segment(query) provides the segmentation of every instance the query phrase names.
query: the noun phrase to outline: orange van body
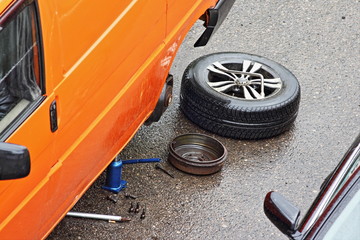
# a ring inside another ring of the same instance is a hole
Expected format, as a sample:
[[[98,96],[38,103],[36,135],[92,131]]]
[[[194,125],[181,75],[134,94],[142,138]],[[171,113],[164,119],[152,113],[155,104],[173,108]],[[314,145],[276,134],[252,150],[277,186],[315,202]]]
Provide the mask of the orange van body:
[[[0,239],[42,239],[46,237],[128,142],[151,114],[155,107],[177,51],[187,33],[197,19],[217,4],[218,0],[131,0],[109,1],[71,0],[43,0],[31,1],[1,0],[0,5],[0,18],[5,18],[7,11],[15,6],[31,2],[36,5],[41,41],[42,66],[43,79],[42,100],[21,123],[7,135],[3,141],[24,146],[29,150],[31,161],[31,173],[24,178],[9,180],[0,180]],[[55,100],[56,108],[57,129],[51,129],[49,109]]]

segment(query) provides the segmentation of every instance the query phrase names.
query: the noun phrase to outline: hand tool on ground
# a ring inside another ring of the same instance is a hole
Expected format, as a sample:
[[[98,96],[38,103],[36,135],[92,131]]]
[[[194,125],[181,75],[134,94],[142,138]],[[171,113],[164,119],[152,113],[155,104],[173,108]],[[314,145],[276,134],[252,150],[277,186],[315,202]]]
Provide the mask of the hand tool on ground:
[[[162,171],[168,175],[173,178],[175,178],[174,175],[169,172],[165,169],[159,164],[156,164],[155,167],[155,169],[158,169]]]
[[[86,218],[104,220],[122,222],[127,222],[132,220],[129,218],[118,216],[107,215],[97,214],[88,213],[76,212],[69,212],[65,215],[68,216],[73,217]]]

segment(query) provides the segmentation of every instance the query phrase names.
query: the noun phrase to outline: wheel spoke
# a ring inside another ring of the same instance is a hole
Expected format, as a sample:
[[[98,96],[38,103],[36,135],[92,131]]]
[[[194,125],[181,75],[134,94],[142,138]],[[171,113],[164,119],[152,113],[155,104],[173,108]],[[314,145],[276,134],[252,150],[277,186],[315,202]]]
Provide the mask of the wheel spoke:
[[[243,72],[247,72],[247,71],[251,64],[251,61],[247,60],[245,60],[243,61],[242,70]]]
[[[228,84],[232,84],[235,82],[233,81],[220,81],[218,82],[208,82],[208,85],[212,87],[218,87]]]
[[[243,88],[245,99],[251,100],[254,99],[251,95],[247,88],[244,86],[242,86]]]
[[[282,86],[282,84],[276,84],[268,83],[264,83],[264,86],[270,88],[276,89],[280,89]],[[261,85],[261,82],[251,82],[252,85]]]
[[[259,94],[253,87],[249,86],[248,87],[251,91],[253,95],[254,95],[256,99],[260,99],[265,98]]]
[[[282,82],[280,78],[275,78],[273,79],[264,79],[264,83],[279,83],[281,84]],[[261,79],[251,79],[250,82],[261,82]]]
[[[235,78],[237,78],[236,74],[230,73],[228,68],[227,68],[224,66],[219,62],[214,62],[213,65],[217,68],[226,72],[229,74],[230,74]]]
[[[250,73],[254,73],[259,70],[262,66],[262,65],[256,62],[255,61],[251,68],[249,72]],[[251,76],[249,75],[243,74],[242,76],[246,79],[247,79]],[[247,66],[249,64],[248,62],[245,64],[247,64],[245,67],[248,68],[250,67],[248,66]],[[246,61],[244,61],[243,66],[244,67],[244,64]]]
[[[237,85],[233,83],[234,84],[229,84],[224,86],[218,87],[214,87],[212,88],[219,92],[225,92],[235,86]]]
[[[264,83],[264,86],[270,88],[276,89],[280,89],[282,86],[282,84],[272,84]]]
[[[230,69],[228,69],[219,62],[214,62],[213,65],[218,68],[226,71],[228,70]]]
[[[280,89],[282,86],[282,82],[280,78],[275,78],[273,79],[264,79],[264,86],[269,88],[276,89]],[[261,85],[261,79],[253,79],[249,81],[251,82],[251,84]]]
[[[212,65],[211,65],[207,67],[208,70],[212,72],[220,74],[224,76],[226,76],[234,80],[236,80],[236,77],[235,77],[231,74],[228,73],[216,68]]]
[[[255,62],[252,67],[250,71],[252,73],[254,73],[259,70],[262,66],[262,64],[260,64],[256,62]]]

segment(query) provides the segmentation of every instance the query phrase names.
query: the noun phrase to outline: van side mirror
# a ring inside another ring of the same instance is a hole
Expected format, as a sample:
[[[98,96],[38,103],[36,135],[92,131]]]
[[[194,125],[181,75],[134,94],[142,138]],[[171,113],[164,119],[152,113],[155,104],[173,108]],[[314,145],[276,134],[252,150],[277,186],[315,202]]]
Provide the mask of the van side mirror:
[[[275,226],[284,234],[291,238],[298,234],[297,229],[296,229],[300,214],[300,210],[286,199],[280,194],[276,192],[269,192],[266,196],[264,202],[264,211],[266,215]]]
[[[0,142],[0,180],[6,180],[22,178],[28,176],[30,172],[30,156],[29,152],[27,148],[23,146],[4,142]]]

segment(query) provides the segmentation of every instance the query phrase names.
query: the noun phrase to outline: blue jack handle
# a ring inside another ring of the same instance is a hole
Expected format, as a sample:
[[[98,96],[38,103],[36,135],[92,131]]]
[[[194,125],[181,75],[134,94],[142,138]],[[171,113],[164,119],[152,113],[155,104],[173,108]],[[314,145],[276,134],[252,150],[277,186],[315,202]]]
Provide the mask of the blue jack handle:
[[[122,161],[124,165],[125,164],[129,164],[144,163],[159,162],[161,161],[161,158],[150,158],[148,159],[138,159],[124,160]]]

